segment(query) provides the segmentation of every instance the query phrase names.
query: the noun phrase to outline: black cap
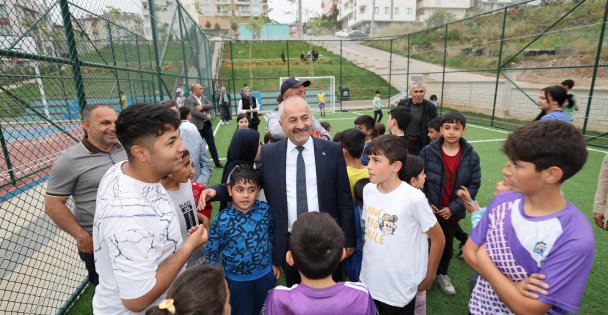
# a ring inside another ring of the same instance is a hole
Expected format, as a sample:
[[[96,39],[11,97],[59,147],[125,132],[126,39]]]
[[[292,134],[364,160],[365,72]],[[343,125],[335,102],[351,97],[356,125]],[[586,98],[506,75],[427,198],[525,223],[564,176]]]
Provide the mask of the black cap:
[[[280,95],[283,96],[285,92],[289,89],[294,88],[296,88],[302,85],[306,87],[310,86],[311,82],[307,80],[308,81],[301,81],[295,78],[295,77],[291,77],[282,83],[280,91]]]

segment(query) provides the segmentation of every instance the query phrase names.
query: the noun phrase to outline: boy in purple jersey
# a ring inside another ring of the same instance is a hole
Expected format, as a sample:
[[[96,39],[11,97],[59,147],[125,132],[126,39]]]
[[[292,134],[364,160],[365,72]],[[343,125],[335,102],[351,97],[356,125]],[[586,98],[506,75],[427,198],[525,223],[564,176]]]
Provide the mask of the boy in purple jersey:
[[[261,314],[298,314],[302,315],[311,314],[329,314],[376,315],[376,308],[367,288],[362,283],[346,282],[335,283],[332,278],[332,274],[346,255],[344,247],[345,240],[342,231],[333,218],[328,213],[309,212],[299,216],[293,226],[289,241],[290,249],[286,254],[286,260],[288,264],[296,266],[300,274],[302,281],[290,288],[279,286],[269,292],[263,307]]]
[[[561,194],[561,184],[580,170],[586,161],[587,153],[583,135],[570,124],[554,120],[536,122],[516,130],[506,139],[503,149],[509,160],[502,169],[505,180],[514,190],[497,194],[488,206],[485,213],[465,246],[464,257],[471,267],[480,274],[469,302],[470,314],[565,314],[569,312],[577,312],[594,257],[594,236],[590,224],[582,213]]]

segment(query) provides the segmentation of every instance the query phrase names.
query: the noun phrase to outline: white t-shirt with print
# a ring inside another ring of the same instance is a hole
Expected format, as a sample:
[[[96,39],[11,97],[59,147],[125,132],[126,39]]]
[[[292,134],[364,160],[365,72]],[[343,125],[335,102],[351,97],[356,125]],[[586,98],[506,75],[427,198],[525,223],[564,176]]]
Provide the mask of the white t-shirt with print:
[[[423,192],[403,182],[399,187],[388,193],[379,192],[376,184],[369,184],[365,186],[363,193],[364,200],[362,218],[365,223],[365,241],[360,279],[368,288],[374,299],[395,307],[402,307],[408,304],[416,295],[418,285],[425,278],[428,265],[428,238],[426,232],[437,223],[436,219]]]
[[[188,230],[192,227],[199,224],[192,188],[192,184],[189,179],[186,183],[180,183],[178,191],[173,191],[167,190],[167,191],[173,202],[176,208],[180,225],[180,228],[183,240],[188,239]],[[198,260],[204,256],[204,247],[200,246],[193,252],[187,262],[186,266],[191,266],[196,264]]]
[[[133,299],[143,296],[154,287],[156,279],[156,271],[161,263],[175,252],[183,242],[176,210],[170,197],[160,183],[145,183],[123,174],[121,167],[126,161],[113,165],[105,174],[100,183],[97,198],[93,230],[93,243],[96,269],[99,275],[99,283],[93,298],[93,309],[95,314],[133,314],[122,304],[121,299]],[[164,293],[152,304],[159,304],[165,297]]]

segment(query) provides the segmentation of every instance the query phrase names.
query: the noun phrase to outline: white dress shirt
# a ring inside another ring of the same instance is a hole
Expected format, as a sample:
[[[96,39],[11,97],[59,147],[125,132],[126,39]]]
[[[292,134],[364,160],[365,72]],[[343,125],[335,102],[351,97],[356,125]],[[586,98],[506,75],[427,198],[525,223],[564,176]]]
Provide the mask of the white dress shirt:
[[[296,145],[288,139],[287,142],[286,167],[286,190],[288,214],[288,231],[291,232],[292,227],[297,218],[297,198],[296,185],[297,163],[298,150],[296,149]],[[315,162],[314,145],[312,137],[309,137],[308,141],[303,145],[304,149],[302,153],[305,165],[306,179],[306,188],[308,208],[308,212],[319,212],[319,208],[317,187],[316,166]]]

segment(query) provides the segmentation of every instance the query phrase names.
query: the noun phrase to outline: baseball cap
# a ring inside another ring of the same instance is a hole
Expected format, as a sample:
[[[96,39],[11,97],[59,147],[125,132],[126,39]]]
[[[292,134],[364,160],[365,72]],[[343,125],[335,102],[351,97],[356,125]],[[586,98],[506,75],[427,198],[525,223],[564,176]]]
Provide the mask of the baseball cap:
[[[281,86],[280,93],[281,97],[288,89],[292,88],[296,88],[302,85],[306,87],[310,86],[311,82],[307,80],[308,81],[301,81],[297,79],[294,77],[290,77],[286,81],[285,80]]]

